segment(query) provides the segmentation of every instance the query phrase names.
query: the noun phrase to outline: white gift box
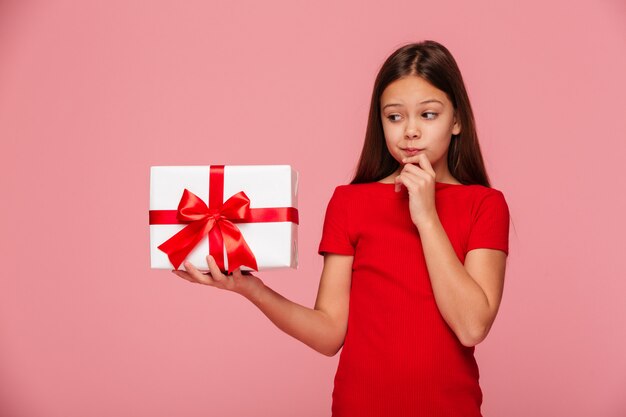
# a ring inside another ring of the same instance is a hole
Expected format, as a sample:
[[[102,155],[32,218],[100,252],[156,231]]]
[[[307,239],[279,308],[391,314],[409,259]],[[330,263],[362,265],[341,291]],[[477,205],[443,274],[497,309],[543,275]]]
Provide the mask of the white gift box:
[[[289,165],[209,165],[206,166],[152,166],[150,173],[150,240],[151,268],[158,269],[184,269],[182,263],[176,268],[166,253],[158,247],[188,226],[190,221],[155,221],[158,215],[165,215],[169,219],[175,218],[185,190],[198,197],[210,209],[214,210],[238,193],[243,192],[249,199],[249,209],[272,209],[255,211],[266,213],[288,212],[291,216],[288,220],[284,217],[273,216],[270,222],[264,213],[250,223],[243,220],[232,220],[256,260],[258,270],[289,268],[298,268],[297,249],[297,201],[298,173]],[[200,238],[198,234],[199,241],[184,258],[197,268],[204,271],[208,270],[206,256],[218,250],[210,247],[210,240],[208,232]],[[222,244],[224,271],[228,270],[229,256],[226,241]],[[221,204],[210,206],[209,195],[213,186],[212,199],[221,194]],[[211,174],[211,169],[217,169],[223,173],[217,176]],[[223,178],[223,193],[219,193],[220,186],[218,179]],[[242,264],[241,271],[252,271],[252,268]],[[227,230],[225,226],[217,228],[216,232]],[[217,183],[212,185],[211,178]]]

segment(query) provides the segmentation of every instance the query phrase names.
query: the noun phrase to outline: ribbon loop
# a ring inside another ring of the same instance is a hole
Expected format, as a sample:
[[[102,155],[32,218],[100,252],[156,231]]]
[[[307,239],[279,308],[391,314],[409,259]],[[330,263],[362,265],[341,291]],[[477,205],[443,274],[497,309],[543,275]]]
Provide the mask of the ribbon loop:
[[[188,222],[202,220],[207,216],[209,210],[203,200],[185,188],[178,206],[177,218],[183,222]]]
[[[235,219],[242,220],[249,216],[250,208],[250,200],[244,192],[240,191],[232,196],[227,200],[223,204],[219,210],[220,214],[224,215],[227,219]]]

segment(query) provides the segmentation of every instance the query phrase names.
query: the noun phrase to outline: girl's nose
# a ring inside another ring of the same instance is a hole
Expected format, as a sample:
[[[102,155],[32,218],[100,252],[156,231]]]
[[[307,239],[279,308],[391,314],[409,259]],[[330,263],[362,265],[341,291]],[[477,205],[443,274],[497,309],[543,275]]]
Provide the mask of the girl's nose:
[[[417,123],[413,122],[409,122],[407,126],[406,132],[405,132],[407,137],[411,138],[414,137],[419,137]]]

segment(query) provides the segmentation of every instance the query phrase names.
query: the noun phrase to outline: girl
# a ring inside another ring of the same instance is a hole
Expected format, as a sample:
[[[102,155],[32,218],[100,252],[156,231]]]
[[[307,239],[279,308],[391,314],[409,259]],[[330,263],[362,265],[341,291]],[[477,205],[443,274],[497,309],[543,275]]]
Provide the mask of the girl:
[[[481,417],[482,394],[473,347],[485,339],[493,323],[501,301],[508,249],[509,211],[502,192],[490,187],[477,138],[472,110],[460,72],[450,52],[438,42],[425,41],[400,47],[384,63],[375,81],[365,140],[355,176],[349,185],[337,185],[327,207],[318,253],[325,257],[315,307],[311,309],[286,299],[268,287],[258,277],[235,270],[231,276],[222,274],[210,254],[207,258],[210,273],[204,274],[190,265],[174,273],[186,280],[236,292],[251,300],[277,327],[319,352],[332,357],[342,348],[334,383],[332,410],[333,417],[434,416]]]

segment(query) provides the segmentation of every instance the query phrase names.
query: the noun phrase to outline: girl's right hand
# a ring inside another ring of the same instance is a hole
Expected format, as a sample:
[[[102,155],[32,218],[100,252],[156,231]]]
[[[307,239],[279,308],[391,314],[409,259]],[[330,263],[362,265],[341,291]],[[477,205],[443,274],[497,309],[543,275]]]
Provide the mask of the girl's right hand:
[[[226,275],[222,273],[214,259],[210,254],[206,258],[209,269],[209,273],[201,272],[188,262],[184,262],[185,271],[177,270],[171,270],[174,274],[192,283],[198,283],[218,288],[235,292],[249,298],[262,286],[264,285],[261,279],[246,271],[242,273],[241,268],[237,268],[230,274]]]

